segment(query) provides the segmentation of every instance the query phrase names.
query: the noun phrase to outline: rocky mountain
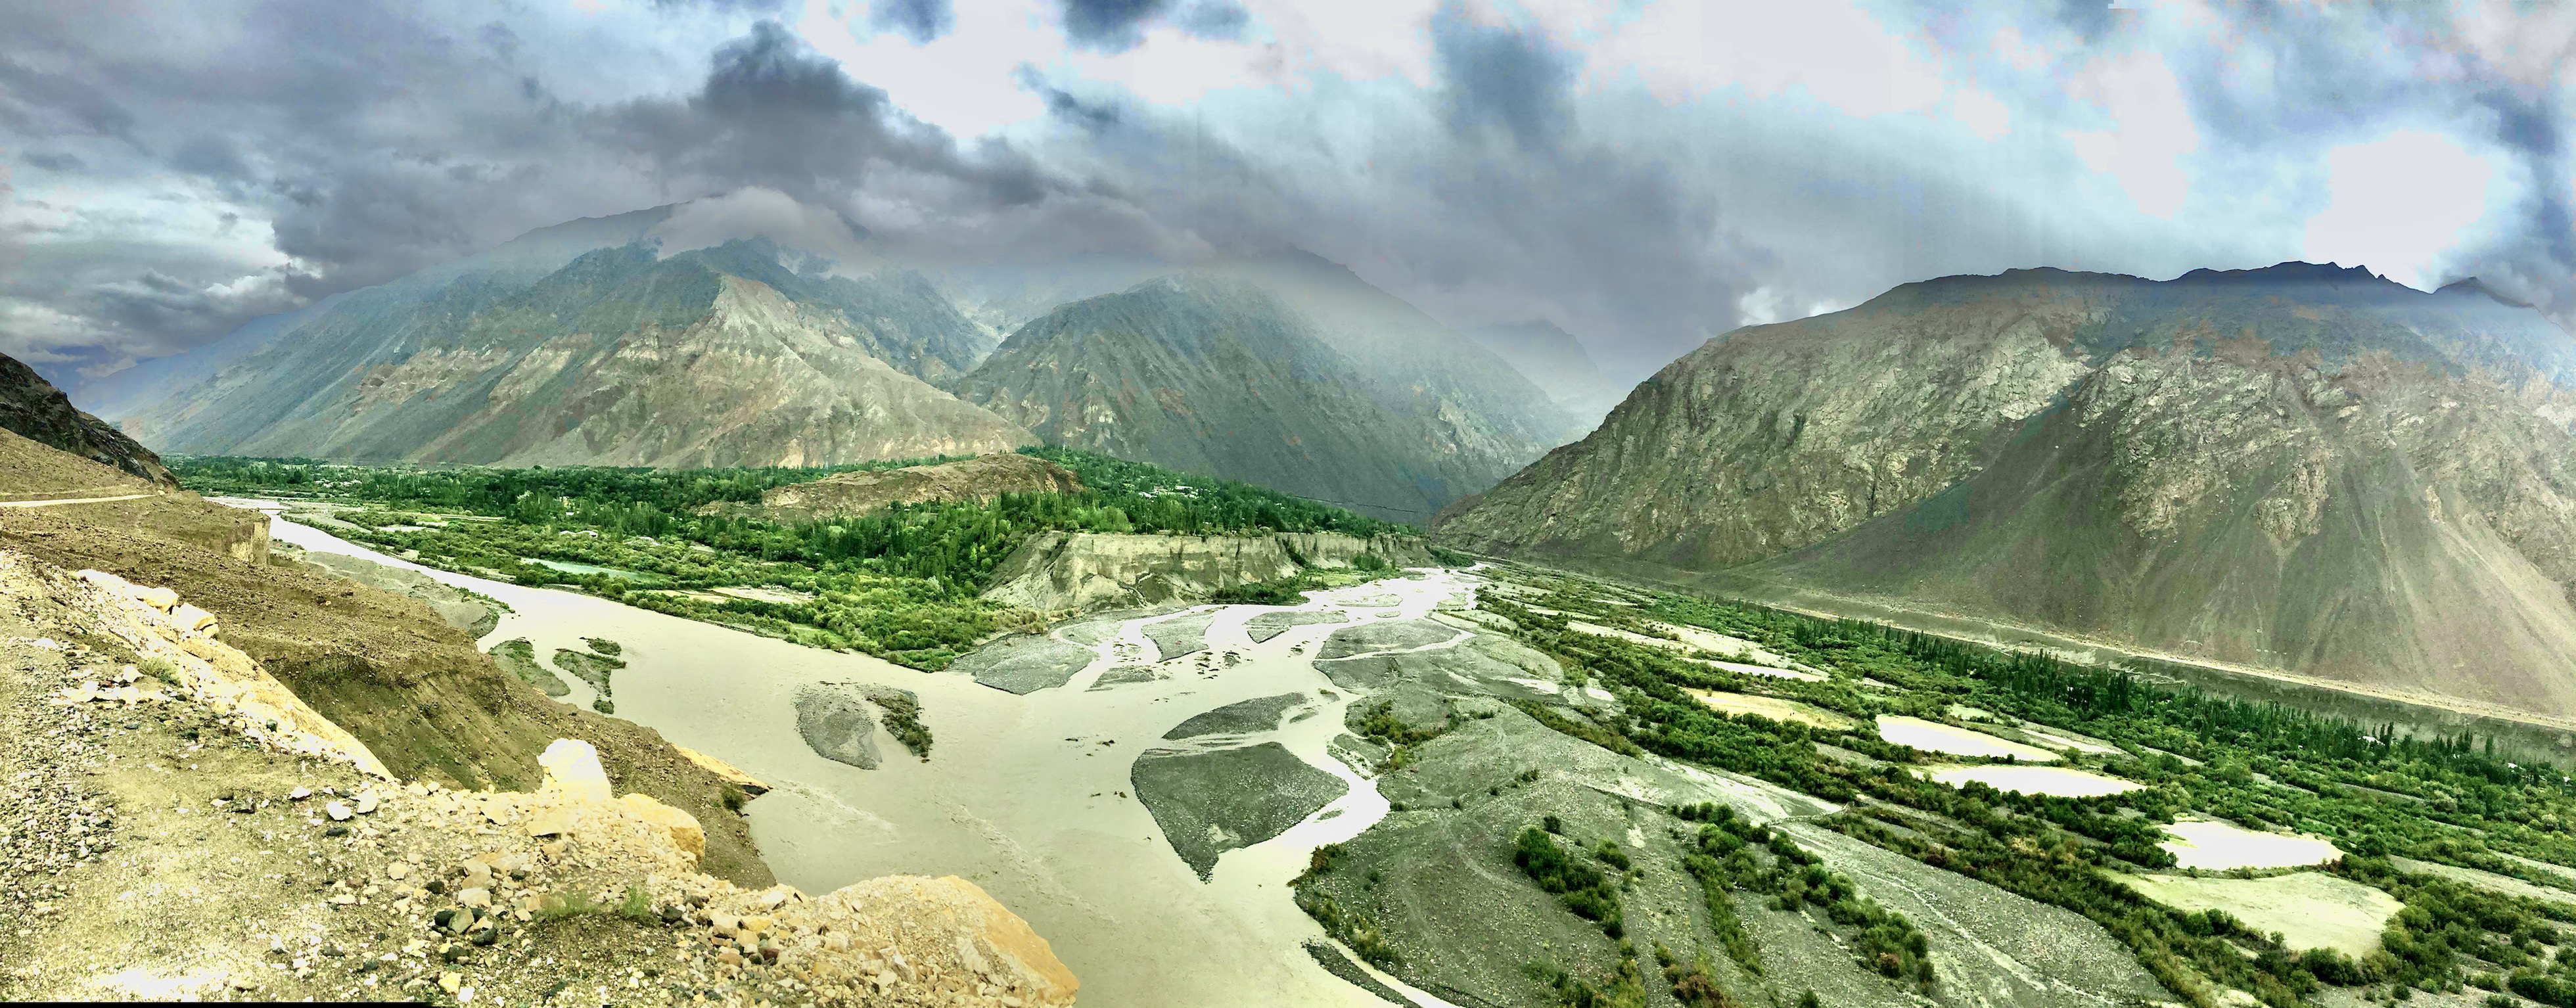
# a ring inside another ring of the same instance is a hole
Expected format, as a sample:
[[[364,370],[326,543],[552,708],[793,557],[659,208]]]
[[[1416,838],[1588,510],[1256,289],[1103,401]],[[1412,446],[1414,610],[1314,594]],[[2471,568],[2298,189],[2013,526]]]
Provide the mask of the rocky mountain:
[[[990,341],[921,275],[897,269],[857,278],[802,268],[803,259],[756,238],[662,256],[649,234],[668,208],[548,229],[473,259],[344,296],[293,319],[270,321],[153,371],[170,386],[153,388],[149,375],[111,391],[133,407],[124,424],[138,435],[184,452],[503,464],[800,465],[1004,450],[1030,442],[1028,433],[933,386],[972,367]]]
[[[1463,332],[1498,356],[1538,387],[1581,428],[1570,433],[1577,436],[1590,430],[1590,426],[1620,401],[1626,390],[1602,374],[1580,342],[1553,323],[1543,319],[1470,328]]]
[[[960,397],[986,407],[1053,443],[1249,482],[1399,520],[1420,521],[1453,499],[1490,485],[1553,444],[1570,423],[1543,393],[1496,356],[1336,264],[1302,255],[1156,278],[1112,294],[1064,305],[1020,328],[955,388]]]
[[[1561,448],[1438,522],[1439,541],[1463,548],[1707,581],[1752,594],[1788,592],[1830,609],[1836,599],[2065,633],[2166,653],[2558,715],[2576,712],[2576,684],[2562,658],[2576,643],[2576,441],[2569,436],[2576,342],[2537,313],[2469,282],[2422,294],[2359,270],[2292,264],[2245,272],[2198,271],[2169,282],[2042,269],[1908,284],[1847,312],[1727,333],[1643,382],[1587,440]]]
[[[108,423],[73,406],[66,395],[24,363],[0,353],[0,428],[42,445],[98,462],[167,489],[178,485],[157,455]],[[0,494],[28,487],[0,487]]]

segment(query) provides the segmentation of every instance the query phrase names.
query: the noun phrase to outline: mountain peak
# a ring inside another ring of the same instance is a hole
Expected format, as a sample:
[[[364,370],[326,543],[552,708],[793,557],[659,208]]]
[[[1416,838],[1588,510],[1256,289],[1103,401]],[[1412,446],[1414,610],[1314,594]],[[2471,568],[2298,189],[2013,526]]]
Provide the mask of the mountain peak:
[[[2239,270],[2195,269],[2176,279],[2176,283],[2379,283],[2394,284],[2362,266],[2343,267],[2335,263],[2318,264],[2301,261],[2287,261],[2267,267]]]

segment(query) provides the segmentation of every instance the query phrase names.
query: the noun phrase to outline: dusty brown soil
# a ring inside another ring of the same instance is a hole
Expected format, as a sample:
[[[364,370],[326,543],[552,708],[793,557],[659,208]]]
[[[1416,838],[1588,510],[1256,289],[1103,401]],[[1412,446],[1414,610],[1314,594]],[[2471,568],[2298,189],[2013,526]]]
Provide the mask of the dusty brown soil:
[[[738,814],[742,793],[679,755],[655,730],[563,706],[499,669],[474,643],[419,602],[313,572],[243,560],[199,546],[220,522],[249,514],[181,496],[0,512],[0,543],[66,569],[97,568],[141,584],[179,587],[190,601],[217,614],[225,641],[253,658],[318,711],[362,739],[398,776],[460,787],[525,790],[540,782],[536,756],[554,738],[578,738],[593,742],[618,790],[644,792],[698,817],[708,831],[705,871],[747,886],[766,886],[773,881]]]

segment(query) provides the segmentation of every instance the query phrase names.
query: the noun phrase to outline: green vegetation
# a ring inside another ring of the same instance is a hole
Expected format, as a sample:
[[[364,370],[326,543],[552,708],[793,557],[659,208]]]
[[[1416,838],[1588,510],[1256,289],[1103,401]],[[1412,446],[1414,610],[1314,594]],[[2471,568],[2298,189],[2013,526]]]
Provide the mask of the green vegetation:
[[[910,752],[918,758],[927,762],[933,743],[931,730],[920,721],[920,708],[917,698],[909,692],[889,688],[869,686],[864,688],[864,694],[881,712],[885,729]]]
[[[687,470],[593,467],[515,469],[368,467],[295,459],[190,458],[175,464],[183,484],[199,492],[316,500],[349,507],[332,530],[346,538],[435,567],[516,583],[563,585],[670,614],[729,625],[817,647],[856,649],[919,668],[936,669],[997,631],[1023,625],[1030,616],[979,599],[992,570],[1032,533],[1051,530],[1129,533],[1252,534],[1275,532],[1412,533],[1406,527],[1258,487],[1067,449],[1023,450],[1073,470],[1088,489],[1078,494],[1006,494],[992,501],[898,505],[866,515],[790,524],[766,521],[753,508],[764,490],[847,471],[943,461],[927,459],[817,468]],[[1296,602],[1294,585],[1267,590]]]
[[[1296,904],[1334,937],[1369,962],[1382,968],[1391,968],[1402,963],[1402,956],[1386,943],[1383,931],[1374,917],[1364,912],[1345,910],[1331,895],[1312,885],[1315,880],[1332,872],[1346,850],[1342,843],[1321,845],[1310,854],[1310,867],[1291,882]]]
[[[1605,935],[1615,939],[1623,937],[1624,931],[1617,889],[1610,875],[1558,845],[1548,832],[1536,825],[1524,828],[1517,840],[1514,861],[1542,890],[1559,896],[1566,908],[1586,919],[1599,923]],[[1623,854],[1617,867],[1624,873],[1626,860]]]
[[[1393,713],[1391,701],[1381,701],[1364,709],[1356,729],[1361,736],[1375,741],[1390,748],[1390,755],[1381,763],[1380,772],[1400,769],[1413,762],[1418,755],[1418,746],[1447,732],[1447,722],[1427,727],[1418,727],[1404,721]]]
[[[2123,670],[2088,667],[1886,628],[1667,593],[1641,606],[1611,605],[1579,579],[1529,576],[1547,594],[1522,600],[1487,592],[1481,606],[1514,622],[1517,638],[1618,697],[1621,714],[1597,716],[1534,702],[1519,705],[1548,726],[1618,752],[1646,752],[1742,773],[1851,806],[1820,825],[2093,919],[2130,946],[2147,968],[2177,994],[2206,1007],[2230,986],[2277,1006],[2297,1005],[2325,985],[2389,984],[2394,991],[2454,989],[2473,978],[2559,1008],[2576,1008],[2576,942],[2563,940],[2569,909],[2396,871],[2385,854],[2476,868],[2566,889],[2576,884],[2513,858],[2576,865],[2576,787],[2555,768],[2503,761],[2470,736],[2418,737],[2291,708],[2151,685]],[[2142,898],[2095,868],[2127,872],[2171,867],[2160,828],[2184,812],[2334,837],[2352,856],[2326,869],[2387,890],[2406,904],[2377,954],[2357,960],[2325,950],[2294,955],[2222,914],[2178,913]],[[1683,867],[1702,883],[1722,950],[1750,973],[1760,971],[1759,954],[1737,923],[1729,891],[1764,891],[1777,907],[1821,904],[1876,969],[1920,983],[1929,979],[1920,932],[1851,891],[1848,882],[1710,806],[1675,813],[1705,823]],[[1973,707],[2110,741],[2118,754],[2080,757],[2079,764],[2147,787],[2097,799],[2052,797],[1930,782],[1914,766],[1994,761],[1927,754],[1880,740],[1870,724],[1881,713],[1949,721],[1952,707]],[[1823,682],[1747,676],[1693,661],[1685,653],[1567,629],[1575,619],[1666,637],[1649,619],[1712,630],[1830,674]],[[1714,711],[1685,690],[1725,690],[1797,700],[1851,717],[1857,726],[1843,732]]]

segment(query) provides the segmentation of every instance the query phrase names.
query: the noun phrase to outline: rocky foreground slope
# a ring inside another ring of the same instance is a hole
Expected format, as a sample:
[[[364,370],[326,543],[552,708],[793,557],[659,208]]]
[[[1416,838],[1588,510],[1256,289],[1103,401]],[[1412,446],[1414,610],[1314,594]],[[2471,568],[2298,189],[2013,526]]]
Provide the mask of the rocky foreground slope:
[[[208,614],[169,591],[86,570],[79,576],[0,550],[0,704],[9,827],[0,837],[10,899],[0,900],[0,921],[15,937],[0,946],[0,999],[409,999],[445,1003],[525,1003],[564,996],[615,1004],[762,1003],[1020,1006],[1070,1004],[1079,984],[1027,925],[963,879],[878,878],[813,898],[782,885],[750,889],[699,872],[707,836],[697,818],[638,792],[618,796],[589,743],[558,739],[542,756],[546,776],[532,792],[460,791],[394,779],[364,744],[321,717],[219,636]]]
[[[2576,342],[2535,312],[2467,283],[2425,295],[2357,270],[2288,264],[2244,273],[2197,272],[2169,282],[2041,270],[1909,284],[1847,312],[1733,332],[1684,357],[1636,389],[1589,439],[1563,448],[1443,517],[1435,536],[1461,548],[1693,580],[1723,570],[1728,589],[1831,607],[1837,597],[2044,629],[2205,659],[2561,715],[2576,714],[2576,691],[2558,658],[2576,644],[2576,443],[2567,432],[2576,385]]]

